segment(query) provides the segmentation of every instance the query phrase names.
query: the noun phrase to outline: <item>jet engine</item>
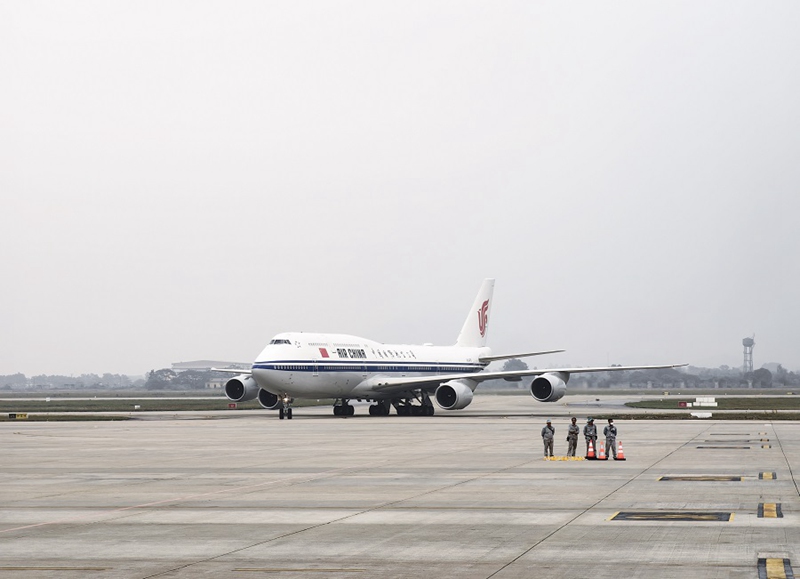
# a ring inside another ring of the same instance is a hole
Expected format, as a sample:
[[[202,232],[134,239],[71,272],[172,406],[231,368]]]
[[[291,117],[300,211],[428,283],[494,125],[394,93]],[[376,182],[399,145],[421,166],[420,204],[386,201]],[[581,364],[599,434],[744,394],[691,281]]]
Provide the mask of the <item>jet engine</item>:
[[[471,381],[465,380],[451,380],[438,386],[435,393],[435,397],[438,404],[441,408],[448,410],[456,410],[463,409],[472,402],[473,396],[473,389],[467,384]]]
[[[279,396],[268,391],[263,389],[260,389],[257,396],[259,404],[266,409],[272,410],[277,408],[281,405],[281,400]]]
[[[227,381],[225,385],[225,393],[228,399],[237,402],[245,402],[255,399],[258,395],[259,391],[259,387],[253,378],[247,374],[241,374]]]
[[[569,374],[560,372],[555,373],[549,373],[543,374],[535,378],[531,383],[530,389],[532,397],[540,402],[553,402],[562,398],[566,392],[566,384],[569,379]]]

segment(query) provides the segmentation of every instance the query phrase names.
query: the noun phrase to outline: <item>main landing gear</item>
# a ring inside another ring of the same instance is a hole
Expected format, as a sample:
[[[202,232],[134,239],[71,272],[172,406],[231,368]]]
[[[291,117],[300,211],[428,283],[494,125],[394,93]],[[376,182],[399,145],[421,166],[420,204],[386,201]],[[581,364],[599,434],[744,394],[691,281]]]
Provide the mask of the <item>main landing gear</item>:
[[[333,412],[335,416],[353,416],[355,410],[353,406],[349,404],[347,399],[337,399],[334,404],[333,408]]]
[[[281,406],[279,409],[279,419],[283,420],[285,418],[291,420],[292,418],[292,411],[291,404],[294,400],[284,395],[281,399]]]
[[[434,407],[427,392],[416,393],[413,398],[394,399],[390,402],[395,408],[398,416],[434,416]],[[418,405],[413,403],[418,401]]]
[[[370,416],[388,416],[391,408],[391,404],[387,401],[378,401],[377,404],[369,405],[369,412]]]
[[[393,405],[398,416],[434,416],[434,406],[427,392],[416,392],[411,397],[405,398],[396,398],[389,400],[379,400],[369,406],[369,416],[388,416]],[[355,410],[353,406],[349,404],[349,399],[336,399],[333,408],[333,415],[340,417],[344,417],[353,416]]]

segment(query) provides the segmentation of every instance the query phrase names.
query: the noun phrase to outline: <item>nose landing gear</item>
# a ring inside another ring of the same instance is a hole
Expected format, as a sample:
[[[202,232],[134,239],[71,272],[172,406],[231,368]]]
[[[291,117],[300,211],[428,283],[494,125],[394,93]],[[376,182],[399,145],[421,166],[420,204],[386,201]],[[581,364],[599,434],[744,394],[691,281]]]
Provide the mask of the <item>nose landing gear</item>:
[[[294,400],[285,395],[281,399],[281,406],[279,409],[279,419],[283,420],[284,418],[292,420],[292,411],[291,404]]]

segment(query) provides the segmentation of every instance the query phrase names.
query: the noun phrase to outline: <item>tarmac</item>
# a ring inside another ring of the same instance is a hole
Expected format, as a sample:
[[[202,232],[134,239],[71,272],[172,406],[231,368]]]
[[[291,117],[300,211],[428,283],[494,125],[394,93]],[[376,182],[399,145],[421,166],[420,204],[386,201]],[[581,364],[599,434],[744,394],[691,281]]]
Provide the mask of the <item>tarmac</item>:
[[[467,409],[424,417],[370,417],[361,406],[352,418],[333,417],[330,408],[297,408],[293,420],[278,420],[275,412],[151,413],[127,422],[0,422],[0,579],[21,577],[184,578],[212,577],[449,578],[724,578],[791,577],[792,567],[800,568],[800,493],[795,473],[800,469],[800,423],[790,421],[658,420],[616,421],[626,461],[544,461],[540,432],[548,416],[556,428],[556,454],[565,454],[568,416],[574,412],[582,427],[587,413],[623,412],[618,399],[597,400],[584,394],[547,406],[528,397],[478,395]]]

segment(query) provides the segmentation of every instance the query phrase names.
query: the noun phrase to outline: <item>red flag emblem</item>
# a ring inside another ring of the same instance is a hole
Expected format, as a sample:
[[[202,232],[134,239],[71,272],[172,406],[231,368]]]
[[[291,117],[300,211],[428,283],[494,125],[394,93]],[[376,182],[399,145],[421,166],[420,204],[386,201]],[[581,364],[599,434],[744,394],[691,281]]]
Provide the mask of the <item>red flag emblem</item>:
[[[329,355],[327,349],[323,348],[319,348],[319,350],[321,357],[325,358],[329,358]]]

